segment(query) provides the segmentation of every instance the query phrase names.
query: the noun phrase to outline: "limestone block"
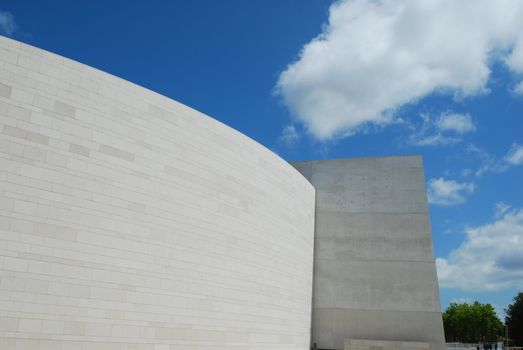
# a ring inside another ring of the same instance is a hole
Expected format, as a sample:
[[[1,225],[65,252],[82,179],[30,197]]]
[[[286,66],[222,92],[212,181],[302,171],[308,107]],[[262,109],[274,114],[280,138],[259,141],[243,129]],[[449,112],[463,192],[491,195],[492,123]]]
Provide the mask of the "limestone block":
[[[18,350],[68,349],[95,350],[106,349],[158,350],[189,349],[308,349],[310,338],[315,191],[311,184],[289,164],[261,145],[219,122],[175,101],[95,69],[39,49],[0,36],[0,324],[0,348]]]

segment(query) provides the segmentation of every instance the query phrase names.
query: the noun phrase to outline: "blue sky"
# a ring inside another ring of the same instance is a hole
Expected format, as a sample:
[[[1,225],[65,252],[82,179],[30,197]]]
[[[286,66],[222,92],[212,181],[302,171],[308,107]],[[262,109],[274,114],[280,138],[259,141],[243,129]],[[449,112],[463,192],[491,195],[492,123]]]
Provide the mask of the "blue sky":
[[[311,159],[416,154],[423,155],[430,202],[431,218],[443,309],[451,301],[480,301],[494,304],[499,313],[523,287],[523,73],[523,2],[515,0],[475,1],[434,0],[429,2],[406,1],[297,1],[238,0],[164,1],[44,1],[5,0],[0,2],[0,30],[3,34],[103,70],[163,94],[199,110],[231,126],[263,144],[289,161]]]

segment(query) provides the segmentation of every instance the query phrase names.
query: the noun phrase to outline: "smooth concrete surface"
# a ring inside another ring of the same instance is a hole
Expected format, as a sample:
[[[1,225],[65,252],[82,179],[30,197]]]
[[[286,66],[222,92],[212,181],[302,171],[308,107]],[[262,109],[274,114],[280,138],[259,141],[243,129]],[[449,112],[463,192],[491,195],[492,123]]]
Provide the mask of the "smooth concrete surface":
[[[306,179],[290,165],[262,146],[234,130],[186,106],[118,78],[65,58],[0,36],[0,349],[113,350],[308,349],[310,336],[315,190]]]
[[[444,340],[437,282],[422,161],[418,156],[367,158],[300,162],[292,164],[316,187],[316,212],[312,334],[312,342],[317,344],[319,349],[343,349],[345,339],[356,338],[380,340],[429,342],[434,349],[443,349]]]
[[[344,350],[425,350],[430,349],[430,344],[426,342],[420,342],[398,341],[381,341],[365,339],[346,339],[344,342]]]

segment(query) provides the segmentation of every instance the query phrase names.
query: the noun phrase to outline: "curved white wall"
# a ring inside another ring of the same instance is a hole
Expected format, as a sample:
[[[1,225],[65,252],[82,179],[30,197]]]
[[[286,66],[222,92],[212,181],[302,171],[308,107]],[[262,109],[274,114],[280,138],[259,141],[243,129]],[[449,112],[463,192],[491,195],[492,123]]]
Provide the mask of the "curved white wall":
[[[0,349],[155,349],[307,349],[309,345],[312,277],[314,214],[314,189],[296,170],[271,152],[242,134],[186,106],[98,70],[24,44],[0,36]]]

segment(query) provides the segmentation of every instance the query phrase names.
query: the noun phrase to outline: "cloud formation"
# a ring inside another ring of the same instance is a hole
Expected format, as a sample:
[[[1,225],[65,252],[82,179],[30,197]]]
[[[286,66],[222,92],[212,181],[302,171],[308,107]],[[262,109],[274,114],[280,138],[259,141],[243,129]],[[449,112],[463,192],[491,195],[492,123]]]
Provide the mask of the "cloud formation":
[[[476,172],[476,176],[481,176],[488,172],[501,173],[510,169],[511,167],[523,165],[523,145],[519,145],[518,143],[513,143],[505,156],[501,157],[495,157],[485,150],[473,145],[468,145],[467,151],[469,154],[477,156],[482,160],[482,164]]]
[[[436,262],[440,287],[460,289],[466,291],[491,291],[514,287],[523,288],[523,228],[523,209],[506,211],[503,215],[492,222],[482,226],[469,228],[465,231],[466,239],[459,247],[451,252],[447,258],[437,258]]]
[[[408,143],[415,146],[438,146],[454,144],[462,141],[462,135],[477,130],[469,114],[449,113],[443,113],[442,115],[435,119],[427,115],[421,115],[422,123],[419,128],[413,127],[411,129],[418,129],[417,131],[409,136]]]
[[[13,35],[16,30],[17,27],[15,22],[14,17],[10,12],[0,10],[0,33],[9,36]]]
[[[496,204],[495,202],[494,208],[495,218],[498,219],[504,216],[511,208],[511,206],[503,202],[497,202]]]
[[[440,131],[452,131],[457,133],[462,134],[475,131],[476,128],[472,121],[470,114],[449,113],[451,114],[444,114],[438,119],[436,123],[437,127]]]
[[[512,90],[512,92],[518,95],[523,95],[523,81],[520,81]]]
[[[475,188],[474,184],[465,182],[461,183],[454,180],[447,180],[441,177],[432,179],[428,183],[428,188],[427,190],[429,203],[437,205],[450,206],[460,204],[466,202],[466,196],[472,193]]]
[[[523,164],[523,146],[518,144],[514,143],[511,147],[505,159],[511,165],[515,165],[515,166]]]
[[[291,124],[284,127],[281,134],[279,138],[279,141],[288,147],[292,146],[299,140],[300,136],[295,126]]]
[[[421,1],[415,0],[339,0],[330,7],[328,21],[321,34],[304,46],[297,61],[291,64],[280,74],[276,88],[294,118],[303,124],[308,132],[315,138],[322,140],[352,135],[368,125],[385,125],[394,121],[397,110],[404,105],[414,102],[432,93],[447,93],[461,97],[487,92],[486,85],[491,71],[489,65],[496,61],[501,62],[517,75],[523,72],[523,2],[516,0],[464,0],[460,1],[448,0]]]

